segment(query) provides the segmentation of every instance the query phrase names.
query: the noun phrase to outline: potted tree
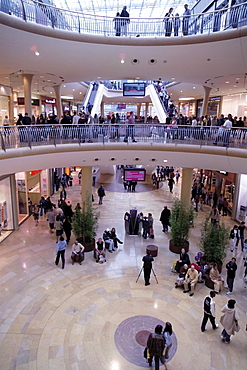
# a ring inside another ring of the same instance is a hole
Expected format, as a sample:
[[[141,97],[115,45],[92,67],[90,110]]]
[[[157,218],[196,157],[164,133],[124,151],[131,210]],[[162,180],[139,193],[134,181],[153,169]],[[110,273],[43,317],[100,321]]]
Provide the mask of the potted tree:
[[[194,211],[192,206],[186,206],[183,202],[176,198],[173,203],[170,219],[170,223],[171,231],[170,233],[171,239],[169,243],[169,249],[173,252],[179,254],[183,247],[187,253],[189,249],[189,244],[188,239],[190,228],[193,224],[194,216]]]
[[[74,234],[76,238],[85,248],[84,252],[92,251],[95,246],[95,239],[98,227],[99,214],[93,206],[91,200],[90,195],[86,195],[86,200],[83,204],[81,209],[76,209],[72,219],[72,229]]]
[[[230,231],[229,227],[226,227],[223,223],[217,226],[211,223],[208,218],[207,218],[202,225],[201,234],[199,241],[199,245],[201,252],[202,250],[204,260],[208,263],[216,263],[220,272],[222,265],[224,259],[226,255],[226,249],[229,244],[229,237]]]

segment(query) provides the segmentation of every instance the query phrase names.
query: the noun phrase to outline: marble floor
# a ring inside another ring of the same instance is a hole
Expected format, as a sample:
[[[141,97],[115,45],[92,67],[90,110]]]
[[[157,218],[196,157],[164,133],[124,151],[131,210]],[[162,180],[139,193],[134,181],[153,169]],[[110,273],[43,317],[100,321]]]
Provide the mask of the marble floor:
[[[180,185],[175,185],[174,194],[169,193],[166,183],[158,190],[143,185],[134,193],[125,193],[118,185],[114,188],[114,178],[105,175],[99,181],[105,185],[106,193],[103,205],[98,206],[100,213],[98,236],[108,227],[116,227],[119,238],[125,242],[113,253],[107,253],[107,262],[103,264],[96,264],[92,252],[87,253],[82,265],[77,264],[72,265],[70,259],[72,240],[67,247],[65,270],[54,264],[56,243],[54,234],[50,234],[45,217],[41,218],[37,228],[31,217],[26,221],[0,245],[0,370],[14,369],[23,370],[103,369],[108,370],[132,370],[149,368],[142,356],[147,335],[154,330],[156,323],[171,321],[174,331],[174,344],[172,357],[167,364],[168,370],[247,369],[247,346],[245,326],[247,321],[247,290],[243,282],[243,259],[240,251],[236,252],[238,268],[233,297],[237,301],[241,330],[233,338],[228,346],[220,340],[220,329],[213,331],[209,323],[206,332],[201,333],[200,326],[203,314],[202,306],[205,295],[209,293],[209,289],[203,284],[197,284],[195,295],[191,297],[173,286],[177,275],[171,272],[171,266],[176,257],[168,248],[169,235],[163,233],[159,219],[160,213],[165,204],[170,208],[174,197],[179,195]],[[144,213],[153,212],[155,239],[151,241],[137,236],[125,235],[123,215],[133,207]],[[148,244],[157,244],[159,251],[153,265],[158,281],[151,275],[151,285],[144,286],[143,275],[136,281],[142,266],[142,258]],[[190,235],[190,256],[192,261],[199,250],[197,246],[201,223],[210,209],[205,206],[203,211],[199,211]],[[80,199],[80,188],[75,175],[74,186],[68,190],[68,197],[74,206]],[[221,315],[220,310],[227,302],[228,296],[223,292],[215,298],[217,323]],[[93,193],[97,205],[97,188],[100,183],[96,183]],[[232,227],[233,222],[227,217],[225,222]],[[229,250],[225,262],[229,261],[231,255]],[[225,278],[225,264],[222,274]]]

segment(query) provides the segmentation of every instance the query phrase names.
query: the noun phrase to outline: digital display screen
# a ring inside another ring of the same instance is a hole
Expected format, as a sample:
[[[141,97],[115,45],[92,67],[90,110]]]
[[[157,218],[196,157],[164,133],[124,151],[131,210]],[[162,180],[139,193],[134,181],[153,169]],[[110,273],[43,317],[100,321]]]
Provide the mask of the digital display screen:
[[[144,169],[124,169],[124,180],[127,181],[145,181],[146,174],[146,170]]]
[[[124,83],[123,86],[123,96],[145,96],[145,83]]]
[[[126,104],[118,104],[117,109],[126,109]]]

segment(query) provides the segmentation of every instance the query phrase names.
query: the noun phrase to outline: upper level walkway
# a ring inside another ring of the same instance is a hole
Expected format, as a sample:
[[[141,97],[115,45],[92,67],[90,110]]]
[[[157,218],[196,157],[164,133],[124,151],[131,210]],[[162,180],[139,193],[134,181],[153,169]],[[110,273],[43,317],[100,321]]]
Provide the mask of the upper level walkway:
[[[38,169],[76,165],[92,166],[96,164],[106,166],[117,164],[140,164],[147,166],[161,165],[165,163],[175,166],[221,170],[237,173],[247,173],[246,161],[247,157],[247,130],[241,128],[228,130],[222,127],[204,127],[153,125],[142,124],[130,125],[120,125],[111,125],[51,126],[15,126],[1,129],[0,136],[2,150],[0,154],[0,174],[5,174]]]
[[[68,31],[106,36],[150,37],[154,38],[168,36],[166,37],[175,36],[173,37],[201,34],[207,34],[241,27],[247,24],[247,4],[246,2],[233,6],[227,6],[219,10],[197,14],[192,14],[188,16],[157,18],[115,18],[99,15],[95,15],[61,9],[55,7],[35,0],[0,0],[0,11],[22,19],[28,22],[32,22],[54,28]]]

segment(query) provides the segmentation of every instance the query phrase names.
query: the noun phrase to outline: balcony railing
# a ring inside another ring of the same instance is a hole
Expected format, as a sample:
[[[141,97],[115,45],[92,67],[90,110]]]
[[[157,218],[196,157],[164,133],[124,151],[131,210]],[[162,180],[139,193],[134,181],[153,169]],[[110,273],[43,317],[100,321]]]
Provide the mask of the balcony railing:
[[[121,37],[125,35],[125,28],[127,37],[158,37],[171,36],[173,37],[199,34],[206,34],[241,27],[247,25],[247,2],[215,11],[198,14],[193,14],[190,16],[171,17],[162,19],[158,18],[150,18],[146,19],[140,18],[115,18],[104,16],[92,15],[79,12],[61,9],[33,0],[0,0],[0,11],[23,19],[28,22],[32,22],[54,28],[80,33],[92,34],[104,36],[115,36],[118,31]]]
[[[159,124],[154,125],[142,124],[131,125],[125,124],[114,125],[110,124],[94,125],[64,126],[60,125],[52,126],[47,125],[43,126],[39,125],[35,126],[14,126],[2,127],[0,131],[0,141],[2,150],[6,151],[11,148],[30,147],[49,145],[70,144],[82,145],[85,143],[100,143],[103,145],[110,142],[121,143],[139,142],[144,143],[157,143],[164,144],[164,148],[167,143],[207,146],[212,145],[223,147],[247,148],[247,129],[241,128],[228,129],[223,127],[174,126],[170,126]]]

